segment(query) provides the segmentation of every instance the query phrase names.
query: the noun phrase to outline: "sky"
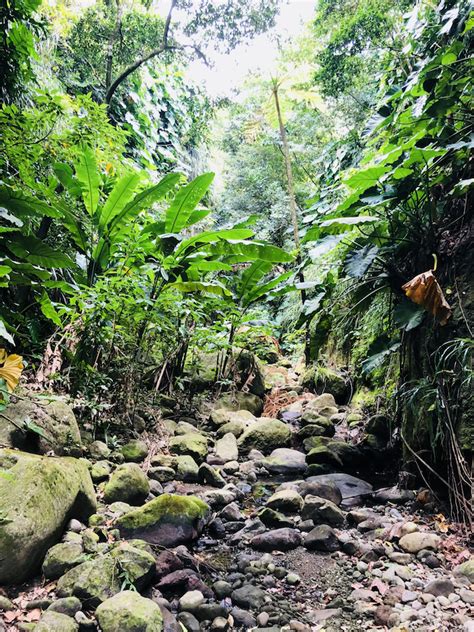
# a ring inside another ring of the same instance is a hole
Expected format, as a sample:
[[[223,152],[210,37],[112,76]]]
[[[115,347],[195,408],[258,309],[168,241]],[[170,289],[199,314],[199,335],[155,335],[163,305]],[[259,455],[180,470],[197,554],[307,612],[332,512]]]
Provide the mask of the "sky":
[[[238,89],[250,71],[261,70],[270,76],[278,55],[278,37],[283,41],[294,38],[303,33],[304,27],[314,16],[316,0],[284,0],[274,28],[270,31],[255,38],[248,43],[240,46],[227,55],[216,53],[208,56],[214,67],[210,68],[202,62],[197,60],[191,63],[188,72],[193,81],[203,86],[210,97],[226,96],[232,96],[233,92]]]

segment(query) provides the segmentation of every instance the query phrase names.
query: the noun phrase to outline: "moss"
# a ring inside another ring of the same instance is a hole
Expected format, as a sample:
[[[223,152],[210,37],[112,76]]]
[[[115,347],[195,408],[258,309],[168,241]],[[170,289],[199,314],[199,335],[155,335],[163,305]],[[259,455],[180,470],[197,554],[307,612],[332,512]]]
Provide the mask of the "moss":
[[[106,601],[97,608],[96,615],[103,632],[134,632],[138,630],[145,632],[160,632],[163,628],[163,621],[160,608],[154,601],[147,599],[132,591],[123,591],[123,592]]]
[[[117,520],[117,525],[126,529],[131,530],[145,528],[158,522],[164,518],[169,519],[184,517],[191,520],[202,519],[206,516],[209,510],[209,506],[199,498],[192,496],[182,496],[170,494],[163,494],[142,507],[127,514]]]
[[[202,435],[198,433],[190,433],[186,434],[173,437],[170,441],[170,451],[179,455],[189,455],[199,462],[203,461],[208,452],[207,439]]]
[[[139,466],[133,463],[128,463],[117,468],[110,478],[104,489],[104,498],[105,502],[111,502],[120,501],[135,504],[140,504],[147,496],[149,492],[149,483],[146,476]]]
[[[260,450],[265,454],[269,454],[274,449],[288,446],[291,441],[291,431],[288,425],[281,421],[274,419],[264,420],[262,419],[246,430],[238,439],[238,446],[245,451],[252,449],[256,449]]]
[[[148,448],[145,442],[140,440],[134,440],[129,442],[121,448],[121,452],[125,460],[126,461],[139,462],[144,460],[148,453]]]

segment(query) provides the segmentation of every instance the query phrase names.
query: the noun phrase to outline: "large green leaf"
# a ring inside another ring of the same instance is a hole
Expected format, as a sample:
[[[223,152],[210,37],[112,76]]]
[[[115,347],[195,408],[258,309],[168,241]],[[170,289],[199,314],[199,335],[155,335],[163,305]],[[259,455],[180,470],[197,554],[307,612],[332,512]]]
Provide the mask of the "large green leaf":
[[[4,321],[0,318],[0,338],[7,340],[10,344],[14,345],[14,340],[12,336],[8,331],[6,328]]]
[[[356,278],[361,278],[367,271],[377,255],[378,251],[378,247],[376,246],[367,245],[357,250],[349,253],[345,261],[345,269],[349,277]]]
[[[196,178],[187,185],[180,189],[166,212],[166,224],[165,222],[166,231],[170,233],[176,233],[182,230],[186,225],[192,213],[205,194],[208,190],[214,178],[214,173],[206,173]]]
[[[116,183],[101,210],[99,220],[99,226],[102,228],[110,223],[113,218],[120,214],[124,207],[129,203],[133,196],[136,188],[141,178],[141,174],[137,172],[130,172],[121,177]]]
[[[413,302],[403,298],[402,301],[394,308],[394,321],[397,326],[405,331],[409,331],[419,326],[424,319],[427,312],[421,306],[416,304]]]
[[[78,198],[82,195],[82,188],[80,183],[74,175],[73,171],[69,165],[62,163],[55,163],[53,166],[54,172],[59,181],[62,185],[73,197]]]
[[[214,283],[198,281],[188,281],[186,282],[177,282],[169,284],[167,287],[173,288],[185,293],[198,292],[215,295],[223,297],[230,297],[231,293],[229,290],[219,283]]]
[[[368,352],[370,354],[362,363],[362,371],[365,373],[369,373],[383,364],[386,359],[394,352],[400,348],[400,342],[391,340],[386,336],[384,335],[377,338],[370,346]]]
[[[204,244],[213,243],[223,240],[226,241],[246,240],[254,235],[253,231],[249,229],[234,229],[226,229],[215,231],[205,231],[194,236],[179,243],[175,252],[175,256],[178,257],[183,253],[191,249],[195,249],[195,246]]]
[[[206,250],[212,254],[224,256],[224,260],[228,263],[247,262],[259,259],[276,263],[284,263],[293,261],[293,256],[279,247],[264,243],[254,242],[246,240],[238,241],[221,241],[206,247]]]
[[[358,171],[345,180],[345,184],[353,190],[360,194],[375,185],[383,175],[384,175],[389,171],[389,167],[385,166],[376,166]]]
[[[40,308],[44,316],[50,320],[59,327],[63,326],[61,320],[57,311],[46,292],[43,292],[42,296],[40,300]]]
[[[100,179],[94,154],[91,148],[83,146],[79,159],[75,165],[76,177],[81,186],[84,204],[88,212],[92,216],[96,211],[99,200]]]
[[[8,248],[13,254],[24,259],[33,264],[39,265],[48,268],[66,268],[74,266],[73,261],[64,253],[55,250],[43,241],[31,235],[28,236],[17,234],[9,238]]]
[[[241,280],[238,287],[238,293],[242,301],[245,301],[246,296],[265,275],[272,269],[273,265],[271,262],[263,260],[258,260],[254,262],[242,273]]]
[[[156,202],[160,200],[178,183],[182,176],[178,173],[169,173],[160,182],[152,186],[137,194],[110,222],[108,229],[110,233],[120,230],[125,222],[137,216],[140,211]]]
[[[244,299],[244,305],[248,305],[264,296],[272,297],[273,296],[269,293],[293,275],[293,271],[289,271],[284,273],[261,285],[257,285]]]
[[[16,216],[22,220],[27,220],[33,216],[39,217],[44,216],[56,218],[62,216],[59,210],[36,198],[7,186],[0,186],[0,206],[5,208]]]

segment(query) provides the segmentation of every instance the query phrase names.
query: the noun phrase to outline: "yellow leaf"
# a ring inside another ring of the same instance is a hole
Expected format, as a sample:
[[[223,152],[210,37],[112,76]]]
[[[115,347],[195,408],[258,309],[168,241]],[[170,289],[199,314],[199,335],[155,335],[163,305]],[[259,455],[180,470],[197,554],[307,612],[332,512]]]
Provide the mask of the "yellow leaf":
[[[3,364],[7,356],[7,353],[5,349],[1,348],[0,351],[0,364]]]
[[[439,321],[441,325],[445,325],[452,314],[451,308],[445,298],[442,290],[432,270],[430,270],[416,276],[408,282],[403,285],[402,288],[409,299],[422,306],[427,310]]]
[[[23,369],[22,356],[15,354],[7,356],[2,367],[0,367],[0,378],[4,379],[7,385],[7,389],[12,392],[18,383]]]

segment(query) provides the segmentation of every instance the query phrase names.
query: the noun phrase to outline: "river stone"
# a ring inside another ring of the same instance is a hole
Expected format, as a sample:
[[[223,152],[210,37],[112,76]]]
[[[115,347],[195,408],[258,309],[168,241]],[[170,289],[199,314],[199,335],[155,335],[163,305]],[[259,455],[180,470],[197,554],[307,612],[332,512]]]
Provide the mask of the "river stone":
[[[68,520],[75,518],[85,522],[96,510],[96,500],[91,478],[85,462],[69,457],[43,457],[22,452],[0,449],[0,505],[4,519],[0,525],[0,584],[20,583],[33,574],[41,564],[47,550],[59,541]]]
[[[294,514],[300,512],[305,502],[298,492],[291,489],[283,489],[273,494],[266,502],[266,506],[277,511],[281,511],[284,513]]]
[[[282,528],[269,531],[253,537],[250,542],[250,546],[255,549],[270,552],[276,550],[281,551],[285,551],[296,548],[301,545],[302,538],[300,532],[295,529],[287,528]]]
[[[12,401],[8,406],[8,418],[13,421],[4,418],[0,418],[0,444],[6,446],[44,454],[52,450],[58,455],[82,456],[82,449],[80,431],[72,408],[64,401],[50,394],[47,399],[40,398],[27,391],[22,394],[22,398],[16,400],[13,394]],[[27,420],[39,427],[44,432],[45,438],[38,433],[23,432],[19,429]]]
[[[335,433],[335,429],[334,425],[325,418],[319,417],[318,416],[317,420],[309,422],[298,430],[297,435],[300,440],[303,441],[308,438],[316,436],[323,436],[332,437]],[[306,417],[305,421],[308,421]],[[329,422],[326,424],[323,422]]]
[[[49,549],[43,562],[42,569],[44,576],[48,579],[57,579],[71,568],[85,561],[85,558],[82,544],[71,542],[65,542],[56,545]]]
[[[445,578],[440,578],[432,581],[427,584],[424,588],[424,593],[431,594],[437,597],[443,596],[447,598],[450,594],[455,592],[455,586],[449,579]]]
[[[209,506],[200,499],[194,496],[181,496],[170,494],[163,494],[133,511],[118,518],[115,523],[122,536],[126,538],[134,537],[143,539],[151,544],[171,547],[194,540],[201,532],[209,515]]]
[[[201,434],[194,432],[176,436],[171,438],[169,443],[170,451],[175,454],[191,456],[198,464],[204,461],[208,452],[208,443],[206,438]]]
[[[255,416],[259,416],[263,410],[263,400],[259,397],[250,393],[239,391],[223,395],[215,402],[215,409],[224,409],[230,411],[237,411],[246,410],[250,412]]]
[[[100,626],[102,632],[161,632],[163,629],[163,620],[160,608],[154,601],[143,597],[134,591],[126,590],[104,601],[97,609],[95,614]]]
[[[268,454],[273,450],[280,447],[284,447],[290,443],[291,439],[291,431],[288,425],[279,420],[266,418],[261,418],[257,423],[249,428],[239,437],[238,442],[239,448],[246,452],[252,449],[256,449],[261,450],[264,454]]]
[[[198,478],[199,468],[195,460],[191,456],[185,455],[175,457],[176,471],[176,478],[185,482],[197,482]]]
[[[301,515],[303,520],[311,519],[316,524],[327,524],[331,526],[339,526],[343,524],[345,519],[345,515],[333,502],[317,496],[309,495],[305,497],[304,506]]]
[[[349,474],[341,473],[332,473],[328,474],[313,476],[306,479],[306,483],[311,483],[316,482],[325,484],[328,483],[335,483],[342,495],[342,502],[346,505],[354,504],[360,501],[359,500],[371,495],[373,491],[372,485],[365,481]]]
[[[148,476],[152,479],[161,483],[165,483],[171,481],[175,478],[175,471],[172,467],[159,466],[151,467],[148,472]]]
[[[205,598],[202,592],[198,590],[193,590],[185,593],[179,600],[179,609],[183,611],[187,611],[191,612],[195,611],[197,607],[204,603]]]
[[[308,465],[325,465],[335,469],[343,468],[343,464],[341,460],[328,446],[323,445],[319,445],[311,448],[306,456],[306,461]],[[307,445],[309,440],[305,440],[305,448]]]
[[[128,503],[134,505],[139,505],[145,500],[149,492],[149,485],[148,478],[137,464],[133,463],[127,463],[120,466],[114,471],[104,489],[104,502],[111,503],[118,501]]]
[[[83,563],[71,569],[59,579],[56,591],[59,597],[75,596],[91,605],[97,605],[121,591],[124,573],[129,582],[139,589],[146,587],[151,581],[155,574],[155,559],[152,554],[127,542],[120,542],[110,552]]]
[[[214,463],[219,464],[224,464],[231,461],[236,461],[238,458],[238,449],[236,437],[233,433],[226,433],[223,437],[217,440],[215,446],[215,450]]]
[[[423,532],[417,532],[404,535],[399,541],[400,548],[409,553],[417,553],[424,549],[430,549],[437,550],[441,542],[441,538],[437,535],[433,533]]]
[[[217,436],[222,437],[229,433],[233,434],[235,437],[239,437],[248,429],[258,423],[257,419],[252,416],[252,419],[233,419],[219,427],[217,431]]]
[[[255,610],[259,610],[265,602],[265,597],[266,593],[260,588],[251,584],[245,584],[245,585],[233,591],[231,595],[232,602],[238,606]]]
[[[140,462],[144,460],[148,454],[148,446],[144,441],[140,440],[133,440],[121,447],[121,452],[126,462]]]
[[[55,600],[47,609],[48,612],[58,612],[67,616],[74,617],[77,612],[81,610],[82,606],[81,602],[78,598],[74,597],[66,597]]]
[[[273,529],[286,527],[293,528],[294,526],[294,522],[283,514],[268,507],[265,507],[258,512],[258,517],[263,523],[266,526]]]
[[[79,628],[78,624],[73,618],[61,613],[47,610],[43,615],[34,628],[34,632],[78,632]]]
[[[201,483],[209,485],[213,487],[221,488],[226,485],[226,481],[222,476],[217,470],[207,463],[202,463],[199,467],[198,475]]]
[[[329,552],[333,552],[339,549],[339,541],[333,529],[328,525],[322,525],[317,526],[305,535],[303,544],[308,549]]]
[[[459,565],[454,568],[454,574],[458,576],[462,576],[466,577],[472,583],[474,583],[474,557]]]
[[[268,457],[263,460],[263,464],[268,471],[275,474],[293,475],[304,474],[307,469],[307,466],[304,453],[288,448],[276,448]]]
[[[97,440],[90,444],[88,448],[91,458],[97,460],[106,459],[110,456],[111,452],[110,448],[109,448],[105,442]]]
[[[92,480],[97,483],[107,479],[110,475],[111,471],[111,467],[107,460],[101,460],[94,463],[93,464],[90,470]]]
[[[299,485],[299,492],[303,498],[309,495],[318,496],[332,502],[338,506],[342,503],[342,495],[340,490],[334,482],[329,480],[326,482],[314,481],[308,480]]]

